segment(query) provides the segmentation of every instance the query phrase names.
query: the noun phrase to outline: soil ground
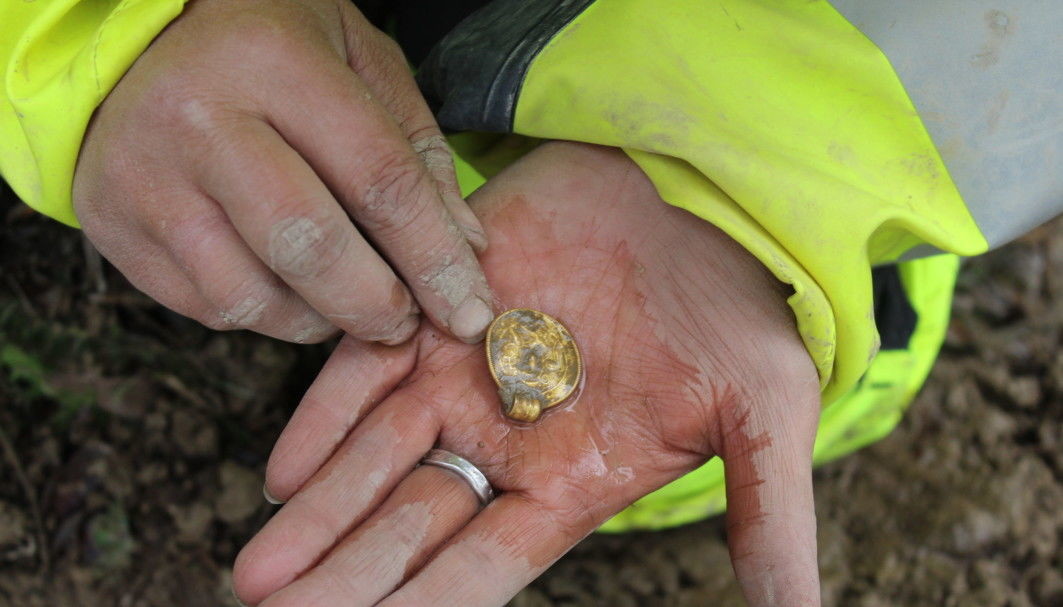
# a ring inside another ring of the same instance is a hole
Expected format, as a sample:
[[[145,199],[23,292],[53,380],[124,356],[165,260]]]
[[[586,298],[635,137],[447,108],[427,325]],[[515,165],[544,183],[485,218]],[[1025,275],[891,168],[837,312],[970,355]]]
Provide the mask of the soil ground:
[[[229,591],[230,566],[238,549],[274,511],[261,497],[262,471],[271,446],[296,401],[328,354],[328,346],[299,347],[244,333],[214,333],[167,311],[134,290],[84,243],[80,234],[33,214],[6,193],[0,203],[0,606],[235,606]],[[1063,605],[1063,444],[1063,221],[1056,220],[1006,248],[969,262],[961,279],[946,347],[931,379],[897,430],[882,442],[819,470],[815,476],[825,605]],[[511,602],[513,606],[742,605],[729,563],[719,518],[665,532],[589,538]]]

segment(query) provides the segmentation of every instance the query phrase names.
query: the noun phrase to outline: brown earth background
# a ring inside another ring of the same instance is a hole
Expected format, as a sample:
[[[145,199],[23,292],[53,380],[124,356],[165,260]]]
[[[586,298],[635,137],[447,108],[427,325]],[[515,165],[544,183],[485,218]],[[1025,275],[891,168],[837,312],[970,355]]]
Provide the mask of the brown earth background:
[[[159,307],[132,288],[88,247],[79,233],[35,215],[5,191],[0,199],[0,606],[235,606],[229,590],[230,567],[237,550],[274,511],[261,497],[262,474],[269,450],[296,402],[328,354],[328,346],[293,346],[246,333],[214,333]],[[821,569],[825,605],[1063,606],[1063,483],[1063,220],[1057,220],[1003,249],[967,263],[961,278],[946,346],[932,377],[897,430],[882,442],[818,470],[816,477]],[[742,605],[729,563],[721,521],[717,518],[669,532],[590,537],[512,601],[512,606]]]

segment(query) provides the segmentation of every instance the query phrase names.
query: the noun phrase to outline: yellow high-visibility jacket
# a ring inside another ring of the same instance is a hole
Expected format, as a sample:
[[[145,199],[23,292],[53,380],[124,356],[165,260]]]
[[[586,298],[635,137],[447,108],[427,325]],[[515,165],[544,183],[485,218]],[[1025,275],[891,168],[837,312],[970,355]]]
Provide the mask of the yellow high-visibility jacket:
[[[805,344],[820,373],[825,407],[816,461],[829,459],[885,434],[926,375],[943,335],[956,259],[931,253],[975,255],[1008,241],[1063,211],[1063,43],[1063,4],[1053,0],[897,0],[886,3],[845,0],[494,0],[461,22],[434,49],[419,70],[418,79],[445,129],[583,141],[622,148],[650,177],[663,199],[719,226],[794,289],[789,301]],[[182,11],[183,0],[0,0],[0,173],[28,205],[74,226],[70,191],[79,145],[92,112],[157,33]],[[901,361],[880,357],[880,333],[876,324],[874,267],[899,266],[901,282],[919,319]],[[704,486],[680,483],[657,504],[651,498],[608,524],[607,528],[657,527],[690,520],[722,506],[722,497],[706,503]],[[858,395],[877,364],[907,378],[893,383],[897,404]],[[469,152],[462,175],[489,173],[485,159]]]

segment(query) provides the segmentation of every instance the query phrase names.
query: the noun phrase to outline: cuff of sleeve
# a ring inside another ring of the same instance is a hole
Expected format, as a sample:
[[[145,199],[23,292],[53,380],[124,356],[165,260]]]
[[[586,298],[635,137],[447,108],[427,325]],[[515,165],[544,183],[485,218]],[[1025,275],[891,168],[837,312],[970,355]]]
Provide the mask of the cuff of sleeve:
[[[0,103],[0,171],[21,199],[35,209],[71,226],[78,226],[72,203],[72,182],[81,143],[92,114],[127,70],[152,41],[182,10],[185,0],[120,0],[109,2],[90,2],[69,0],[50,3],[31,12],[24,8],[4,27],[10,34],[8,49],[0,48],[0,59],[4,67]]]
[[[637,163],[654,184],[662,199],[714,224],[744,247],[767,267],[778,280],[792,286],[794,292],[787,301],[794,313],[797,327],[819,374],[822,389],[829,385],[835,364],[836,320],[829,298],[817,282],[772,234],[749,216],[741,206],[690,164],[674,157],[625,148],[625,152]]]
[[[644,169],[663,199],[719,226],[795,290],[789,299],[801,336],[820,373],[824,405],[835,400],[857,382],[878,350],[872,295],[871,267],[893,261],[921,242],[962,256],[983,252],[987,246],[895,72],[881,51],[825,2],[750,1],[730,4],[727,10],[699,0],[671,0],[666,6],[646,0],[596,1],[557,34],[532,61],[523,80],[515,113],[514,132],[536,137],[574,140],[621,147]]]

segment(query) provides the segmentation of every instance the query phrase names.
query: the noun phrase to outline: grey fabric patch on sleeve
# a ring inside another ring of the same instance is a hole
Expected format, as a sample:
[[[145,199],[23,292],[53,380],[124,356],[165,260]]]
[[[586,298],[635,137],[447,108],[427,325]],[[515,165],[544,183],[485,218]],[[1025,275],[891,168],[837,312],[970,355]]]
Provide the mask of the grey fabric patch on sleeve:
[[[442,128],[453,131],[468,130],[492,132],[511,132],[518,95],[530,63],[555,35],[595,0],[496,0],[466,18],[432,50],[418,72],[417,79]]]
[[[1063,41],[1063,3],[1058,0],[897,0],[888,3],[863,0],[831,0],[831,4],[884,52],[907,91],[966,204],[991,247],[1006,243],[1063,211]],[[915,251],[907,257],[922,256]]]

